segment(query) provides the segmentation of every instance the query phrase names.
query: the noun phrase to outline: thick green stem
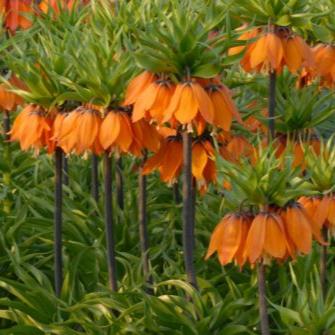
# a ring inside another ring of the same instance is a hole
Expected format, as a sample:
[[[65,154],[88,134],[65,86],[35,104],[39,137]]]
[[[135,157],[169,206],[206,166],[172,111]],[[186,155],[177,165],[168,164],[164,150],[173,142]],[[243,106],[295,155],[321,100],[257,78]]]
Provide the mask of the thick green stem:
[[[99,182],[98,169],[99,159],[97,155],[93,154],[92,156],[92,160],[91,179],[91,192],[92,196],[97,203],[99,200]]]
[[[5,187],[10,188],[11,180],[11,154],[10,137],[9,133],[10,129],[10,115],[8,111],[3,111],[3,133],[4,143],[3,158],[4,162],[7,167],[4,171],[3,174],[3,183]],[[4,213],[9,214],[11,210],[12,201],[8,198],[3,200],[3,207]]]
[[[183,133],[183,241],[184,257],[185,269],[188,281],[192,285],[197,288],[197,283],[194,265],[194,240],[195,218],[194,195],[193,188],[192,165],[192,136],[186,129]]]
[[[63,184],[67,186],[69,185],[69,173],[68,156],[67,158],[64,154],[63,156]]]
[[[114,232],[112,210],[112,164],[111,159],[107,151],[104,156],[104,177],[105,199],[104,198],[105,206],[105,232],[106,236],[107,256],[107,262],[109,277],[109,286],[113,291],[117,291],[116,268],[115,250],[114,237]]]
[[[258,283],[259,305],[260,321],[261,327],[261,334],[264,335],[270,335],[269,325],[269,321],[267,308],[266,297],[266,292],[265,271],[265,267],[262,261],[258,264]]]
[[[55,292],[57,297],[60,297],[61,293],[63,274],[62,246],[62,186],[63,182],[62,177],[62,171],[63,153],[61,148],[57,147],[55,151],[55,201],[54,224],[54,278]]]
[[[180,204],[181,202],[181,197],[179,187],[179,183],[177,179],[173,184],[172,186],[173,188],[173,197],[176,204]]]
[[[275,137],[275,118],[276,98],[276,72],[272,71],[270,71],[269,76],[269,104],[268,108],[269,118],[269,130],[268,128],[269,134],[269,139],[274,139]]]
[[[149,240],[147,224],[147,177],[142,174],[142,170],[147,158],[146,153],[145,152],[139,171],[138,181],[139,187],[138,201],[139,219],[139,228],[140,238],[141,252],[143,267],[143,273],[145,282],[149,285],[148,292],[151,293],[152,291],[150,287],[153,283],[153,279],[150,274],[149,249]]]
[[[116,160],[115,179],[116,185],[116,189],[117,203],[120,209],[123,210],[124,208],[124,190],[123,171],[122,158],[120,157]]]
[[[326,298],[327,290],[327,259],[328,249],[327,245],[323,245],[321,246],[320,265],[320,283],[323,296],[324,300]],[[328,231],[327,227],[323,227],[322,231],[324,240],[326,243],[328,240]]]

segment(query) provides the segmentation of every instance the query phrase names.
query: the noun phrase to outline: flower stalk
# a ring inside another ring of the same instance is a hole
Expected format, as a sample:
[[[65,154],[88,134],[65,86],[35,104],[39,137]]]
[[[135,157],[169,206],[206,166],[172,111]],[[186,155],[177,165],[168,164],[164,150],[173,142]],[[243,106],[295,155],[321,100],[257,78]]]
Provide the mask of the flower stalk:
[[[144,165],[147,159],[147,152],[145,152],[143,157],[139,171],[138,180],[139,193],[138,198],[139,222],[139,226],[140,240],[144,279],[146,283],[149,287],[147,291],[149,294],[151,291],[150,287],[153,283],[153,279],[150,273],[149,250],[149,240],[147,224],[147,177],[142,173]]]
[[[104,177],[105,199],[104,198],[105,205],[105,232],[106,236],[107,256],[107,262],[109,277],[109,286],[113,291],[117,291],[116,268],[115,250],[114,237],[114,232],[112,210],[112,165],[111,158],[108,152],[105,152],[104,157]]]
[[[63,152],[61,148],[57,147],[55,150],[55,199],[54,228],[54,270],[55,268],[54,278],[55,292],[57,297],[60,297],[61,293],[63,277],[63,270],[62,247],[62,189],[63,181],[62,176],[63,172],[62,168],[63,162]]]
[[[259,305],[260,318],[261,330],[261,334],[264,335],[270,335],[269,324],[268,313],[267,309],[266,296],[266,290],[265,271],[265,267],[263,261],[258,262],[258,269],[257,267],[258,275],[258,283]]]
[[[116,185],[116,190],[117,202],[118,206],[122,211],[124,208],[124,189],[123,172],[122,174],[123,169],[122,162],[122,158],[120,157],[116,159],[115,179]]]
[[[275,138],[275,118],[276,98],[276,72],[272,70],[272,71],[269,72],[269,104],[268,108],[269,118],[269,130],[268,128],[269,134],[269,141]]]
[[[184,260],[186,273],[188,282],[194,287],[198,289],[194,265],[194,239],[195,219],[194,196],[194,192],[192,172],[192,136],[187,129],[182,133],[183,141],[183,213],[183,242]]]
[[[93,199],[97,202],[99,201],[99,184],[98,169],[99,159],[97,155],[93,154],[92,156],[92,160],[91,181],[91,190]]]

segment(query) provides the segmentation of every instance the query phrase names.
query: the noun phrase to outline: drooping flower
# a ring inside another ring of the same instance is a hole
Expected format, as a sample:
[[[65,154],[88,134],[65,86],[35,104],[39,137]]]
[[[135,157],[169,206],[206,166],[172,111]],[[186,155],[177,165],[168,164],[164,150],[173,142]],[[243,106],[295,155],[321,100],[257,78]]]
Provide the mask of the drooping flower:
[[[334,88],[335,84],[335,45],[320,45],[316,47],[315,54],[315,67],[317,75],[319,75],[321,79],[321,85],[330,88]]]
[[[0,84],[0,109],[7,111],[12,111],[16,110],[17,106],[21,105],[23,103],[23,99],[19,96],[8,89],[7,85],[3,83],[4,84]],[[19,86],[20,84],[18,80],[15,76],[12,76],[9,81],[12,84]]]
[[[331,195],[326,196],[322,197],[314,196],[316,197],[301,197],[298,201],[303,207],[308,215],[313,221],[316,226],[321,230],[325,226],[334,231],[335,225],[335,197]]]
[[[244,214],[233,214],[227,214],[219,223],[216,227],[211,236],[211,239],[205,259],[209,259],[216,251],[221,265],[225,265],[233,261],[235,261],[241,268],[247,260],[245,249],[245,245],[251,222],[251,216]]]
[[[104,150],[110,151],[115,148],[121,152],[129,152],[129,150],[133,140],[133,133],[130,119],[129,114],[125,112],[115,111],[108,111],[103,120],[101,126],[99,134],[99,139],[102,146]]]
[[[237,136],[231,136],[228,134],[221,133],[218,137],[218,141],[220,146],[219,151],[220,155],[225,159],[232,162],[236,163],[240,161],[242,157],[246,157],[253,158],[255,154],[255,150],[251,143],[244,137],[239,135]]]
[[[148,159],[144,165],[143,170],[144,175],[148,174],[157,169],[159,170],[161,180],[166,183],[173,184],[177,179],[181,171],[183,158],[183,150],[182,143],[180,135],[175,136],[171,136],[163,140],[159,149],[158,152]]]
[[[39,4],[39,8],[43,13],[47,13],[51,11],[56,15],[59,15],[62,11],[67,10],[73,10],[75,6],[79,4],[80,3],[85,4],[89,2],[89,0],[61,0],[63,1],[57,0],[41,0]]]
[[[56,122],[60,124],[57,126],[57,130],[54,136],[58,146],[62,148],[64,152],[68,154],[70,153],[83,154],[89,151],[99,155],[102,151],[102,149],[99,140],[99,131],[101,123],[101,116],[97,110],[82,106],[69,113],[64,115],[58,115]]]
[[[12,130],[10,132],[10,137],[11,141],[19,141],[21,150],[26,150],[33,149],[37,154],[41,148],[46,148],[49,153],[53,152],[55,145],[54,141],[52,139],[52,119],[48,117],[46,112],[43,108],[33,104],[30,104],[24,108],[15,120],[13,124]]]
[[[238,111],[232,99],[230,90],[222,83],[212,80],[207,84],[206,89],[211,100],[212,101],[214,114],[213,119],[213,124],[218,127],[226,131],[230,131],[231,125],[234,117],[238,122],[243,123]]]
[[[142,119],[138,121],[131,124],[133,135],[133,140],[129,150],[133,155],[138,156],[142,156],[144,149],[148,150],[152,152],[157,152],[160,146],[161,138],[156,128],[151,124]]]
[[[149,121],[153,120],[159,123],[161,123],[164,117],[165,110],[166,110],[169,104],[174,92],[174,86],[169,80],[159,79],[149,84],[143,92],[139,95],[134,104],[133,112],[132,117],[133,123],[144,118]]]
[[[164,122],[170,121],[173,117],[182,125],[192,124],[192,122],[196,122],[197,118],[199,118],[210,124],[212,124],[214,120],[214,109],[213,104],[209,96],[203,87],[199,83],[194,80],[183,82],[176,85],[176,88],[169,105],[165,113],[163,121]]]
[[[289,206],[281,212],[281,216],[284,222],[287,235],[291,243],[290,244],[294,250],[295,254],[297,252],[304,254],[308,254],[311,250],[313,236],[320,243],[324,243],[321,235],[320,228],[314,220],[308,216],[308,214],[300,204],[296,203]]]
[[[143,174],[148,174],[156,170],[160,172],[161,181],[171,184],[178,178],[182,170],[183,158],[183,150],[182,137],[178,134],[174,135],[170,135],[163,139],[159,150],[151,157],[145,163],[143,170]],[[200,138],[194,141],[192,147],[192,174],[198,183],[201,193],[205,192],[209,183],[216,183],[216,171],[215,156],[214,149],[209,139],[204,138]]]
[[[237,41],[244,41],[246,42],[251,40],[257,37],[259,34],[261,30],[261,28],[251,28],[253,29],[249,29],[242,33],[237,39]],[[243,46],[238,46],[230,48],[228,51],[228,55],[232,56],[235,55],[236,55],[242,52],[246,49],[247,46],[245,45],[241,45]],[[236,29],[236,33],[237,32],[247,29],[247,25],[245,24],[240,27]]]
[[[246,240],[245,251],[246,256],[250,263],[253,264],[263,259],[269,259],[273,258],[279,260],[283,260],[289,252],[286,234],[284,224],[281,217],[277,214],[272,212],[265,212],[263,213],[259,213],[252,221]]]
[[[262,31],[256,41],[249,44],[241,62],[243,69],[248,72],[254,71],[259,72],[273,72],[281,73],[284,66],[287,66],[290,72],[295,73],[300,69],[304,67],[310,67],[314,65],[314,59],[313,54],[310,48],[301,37],[293,33],[289,28],[285,27],[272,26],[270,31]]]
[[[155,81],[155,74],[152,73],[147,71],[145,71],[140,74],[131,80],[131,81],[128,86],[126,91],[124,103],[123,103],[125,106],[134,104],[137,100],[139,97],[149,85]]]
[[[200,189],[200,193],[202,194],[206,193],[209,183],[216,183],[217,177],[216,165],[215,160],[215,151],[210,139],[203,138],[193,143],[192,150],[192,174],[197,181],[198,185]]]
[[[18,29],[25,29],[29,28],[32,24],[31,20],[29,19],[29,15],[32,15],[34,12],[32,0],[1,0],[0,5],[0,11],[4,19],[4,26],[13,33]]]

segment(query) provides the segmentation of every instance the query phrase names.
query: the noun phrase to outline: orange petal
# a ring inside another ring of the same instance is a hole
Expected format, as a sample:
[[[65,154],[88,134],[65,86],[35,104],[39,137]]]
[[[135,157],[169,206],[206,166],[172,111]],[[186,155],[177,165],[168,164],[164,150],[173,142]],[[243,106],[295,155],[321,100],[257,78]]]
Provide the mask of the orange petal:
[[[195,143],[192,148],[192,173],[194,177],[198,180],[202,180],[204,178],[203,176],[203,172],[207,163],[208,159],[207,153],[206,152],[202,144],[200,143]]]
[[[196,116],[198,112],[199,106],[196,98],[193,92],[192,87],[192,86],[188,84],[184,84],[181,96],[180,97],[179,105],[175,111],[174,115],[177,120],[182,124],[187,124],[192,122],[192,121]]]
[[[266,229],[264,245],[264,249],[269,255],[273,257],[283,259],[286,254],[286,239],[282,221],[280,217],[274,214],[272,215],[268,215],[266,223]]]
[[[288,207],[286,211],[285,222],[286,230],[291,240],[300,252],[307,254],[310,252],[312,243],[312,235],[311,228],[309,223],[304,216],[300,215],[299,209],[293,207]]]
[[[251,68],[254,68],[261,64],[263,64],[266,59],[267,53],[267,46],[266,48],[267,42],[267,35],[262,35],[255,43],[253,49],[250,53],[250,64]]]
[[[114,144],[120,133],[121,125],[120,118],[121,116],[117,113],[110,111],[106,116],[102,122],[100,129],[99,136],[99,140],[102,146],[105,150],[109,149]]]
[[[220,263],[225,266],[227,263],[231,262],[239,247],[240,246],[242,230],[241,229],[241,219],[233,215],[231,215],[225,222],[223,232],[222,230],[223,237],[221,241],[222,244],[218,246],[218,252]]]
[[[212,234],[211,233],[211,237],[209,245],[205,258],[206,260],[216,252],[222,246],[223,234],[223,233],[225,226],[226,221],[229,220],[230,216],[228,215],[223,218],[215,228]]]
[[[195,99],[197,100],[198,106],[199,111],[203,118],[209,123],[213,123],[214,117],[214,108],[212,102],[207,93],[200,84],[196,83],[192,83],[191,86]]]
[[[261,257],[264,245],[265,238],[265,234],[266,216],[263,214],[258,214],[254,219],[251,224],[247,237],[245,251],[250,263],[254,263]]]

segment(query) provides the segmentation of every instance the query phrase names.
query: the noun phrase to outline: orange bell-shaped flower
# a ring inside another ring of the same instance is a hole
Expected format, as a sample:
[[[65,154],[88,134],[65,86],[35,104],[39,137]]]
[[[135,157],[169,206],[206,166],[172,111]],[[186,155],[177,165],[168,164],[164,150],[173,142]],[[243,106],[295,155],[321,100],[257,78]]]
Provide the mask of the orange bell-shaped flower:
[[[121,152],[125,153],[129,152],[131,146],[133,141],[134,136],[130,118],[128,113],[120,111],[114,111],[110,110],[112,111],[108,111],[102,122],[99,134],[99,139],[102,146],[104,150],[109,151],[115,149]]]
[[[137,100],[142,94],[149,85],[155,81],[155,76],[152,72],[145,71],[140,74],[131,80],[127,88],[125,96],[125,100],[123,104],[125,106],[134,104]]]
[[[83,154],[88,151],[92,152],[99,155],[102,151],[98,136],[101,123],[101,117],[96,110],[84,107],[79,107],[66,115],[58,115],[56,119],[57,125],[54,135],[54,137],[58,145],[62,148],[64,152],[68,154],[70,153]]]
[[[174,92],[174,86],[167,80],[159,79],[154,81],[147,86],[143,93],[139,95],[134,104],[133,112],[132,117],[133,123],[144,118],[149,121],[153,120],[161,123],[164,117],[165,110],[166,110],[169,104]]]
[[[245,250],[245,246],[250,226],[251,220],[250,216],[241,214],[227,214],[216,227],[211,236],[211,239],[205,259],[209,259],[216,251],[221,265],[225,265],[233,261],[235,261],[241,268],[247,260]]]
[[[41,148],[47,148],[49,154],[54,151],[55,144],[51,137],[52,137],[52,119],[46,116],[46,112],[40,107],[36,105],[32,104],[25,107],[14,121],[12,129],[10,132],[10,137],[11,141],[19,141],[21,149],[22,150],[34,149],[37,154]]]
[[[4,18],[4,24],[7,29],[14,33],[19,28],[26,29],[28,28],[33,24],[28,16],[34,14],[34,12],[32,0],[1,0],[0,9]]]
[[[209,96],[205,90],[200,84],[193,80],[177,84],[176,89],[173,95],[164,117],[163,122],[170,121],[173,117],[182,125],[190,124],[194,121],[199,117],[208,123],[212,124],[214,120],[214,109],[213,104]]]
[[[181,171],[183,159],[183,150],[181,138],[180,136],[167,137],[169,138],[164,139],[157,153],[156,153],[145,162],[143,169],[143,174],[146,175],[150,173],[155,170],[159,170],[161,180],[169,184],[173,184],[178,177]]]
[[[286,257],[288,250],[287,239],[283,221],[279,215],[275,213],[264,212],[257,215],[252,222],[248,234],[246,241],[245,252],[246,256],[251,264],[253,264],[263,259],[273,258],[278,260],[282,260]]]
[[[261,72],[275,72],[280,73],[285,65],[286,65],[290,72],[295,73],[304,67],[312,67],[314,64],[314,59],[313,54],[310,48],[300,36],[293,34],[289,28],[285,27],[272,26],[269,31],[259,33],[258,39],[249,44],[242,60],[241,61],[241,65],[247,73],[252,71]]]

